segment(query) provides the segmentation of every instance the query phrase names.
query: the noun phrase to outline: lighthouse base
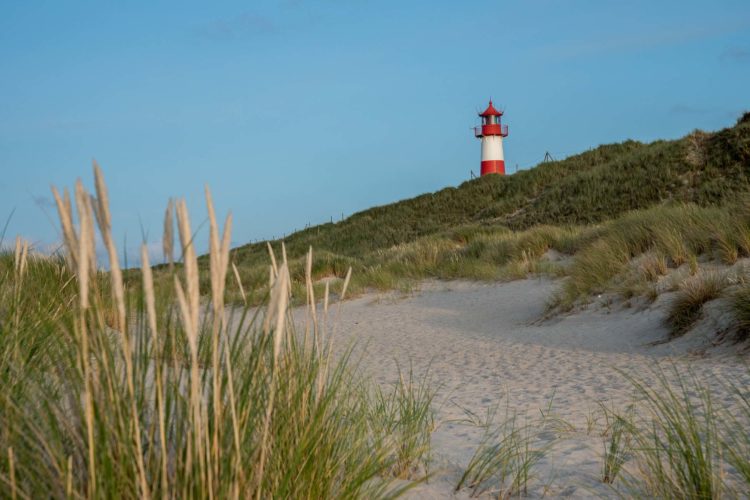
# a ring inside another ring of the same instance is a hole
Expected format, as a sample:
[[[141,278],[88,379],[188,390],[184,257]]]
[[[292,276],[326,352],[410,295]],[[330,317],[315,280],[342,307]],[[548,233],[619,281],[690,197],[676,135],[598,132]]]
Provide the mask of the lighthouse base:
[[[505,175],[504,160],[489,160],[487,161],[481,161],[481,176],[492,174]]]

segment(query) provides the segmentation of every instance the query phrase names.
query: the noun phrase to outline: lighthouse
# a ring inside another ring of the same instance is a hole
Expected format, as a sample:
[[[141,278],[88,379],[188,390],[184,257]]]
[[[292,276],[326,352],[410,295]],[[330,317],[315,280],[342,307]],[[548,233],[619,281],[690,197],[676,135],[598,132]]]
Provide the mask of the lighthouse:
[[[483,112],[479,114],[482,120],[482,125],[474,128],[475,137],[481,138],[481,176],[492,174],[496,174],[505,175],[503,147],[503,137],[508,137],[508,126],[500,124],[503,113],[494,108],[492,101],[491,99],[488,106]]]

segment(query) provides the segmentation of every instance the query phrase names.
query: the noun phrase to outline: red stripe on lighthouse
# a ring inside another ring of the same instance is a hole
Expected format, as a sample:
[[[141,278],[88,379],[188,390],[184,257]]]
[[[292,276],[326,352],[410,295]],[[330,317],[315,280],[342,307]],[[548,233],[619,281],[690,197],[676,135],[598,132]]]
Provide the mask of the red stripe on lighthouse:
[[[481,175],[491,174],[496,173],[496,174],[505,175],[504,160],[490,160],[486,161],[481,161]]]

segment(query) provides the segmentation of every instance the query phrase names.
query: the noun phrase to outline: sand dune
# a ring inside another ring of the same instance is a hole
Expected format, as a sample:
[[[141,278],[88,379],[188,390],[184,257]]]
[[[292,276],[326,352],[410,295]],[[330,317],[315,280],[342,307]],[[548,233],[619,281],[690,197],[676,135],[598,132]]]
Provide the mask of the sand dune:
[[[536,279],[500,284],[483,284],[460,282],[428,282],[413,294],[370,294],[344,304],[336,329],[338,346],[355,342],[355,359],[361,370],[383,385],[397,381],[397,364],[408,369],[410,362],[418,376],[429,370],[431,380],[438,388],[438,427],[433,435],[434,479],[411,492],[411,498],[452,498],[452,488],[482,437],[481,429],[456,422],[466,418],[467,410],[482,415],[487,408],[499,405],[535,418],[551,403],[554,414],[573,424],[576,430],[563,434],[537,468],[537,476],[530,494],[534,496],[608,496],[613,491],[601,483],[603,440],[596,430],[587,431],[587,422],[597,418],[598,402],[623,407],[633,400],[633,387],[617,370],[648,377],[657,362],[688,366],[711,387],[719,402],[730,399],[721,385],[722,376],[750,382],[745,364],[734,348],[712,347],[712,324],[676,341],[654,344],[667,338],[668,332],[662,324],[667,293],[653,306],[641,310],[608,305],[605,298],[581,311],[540,322],[546,300],[558,285],[554,282]],[[464,498],[469,492],[461,491],[457,495]]]

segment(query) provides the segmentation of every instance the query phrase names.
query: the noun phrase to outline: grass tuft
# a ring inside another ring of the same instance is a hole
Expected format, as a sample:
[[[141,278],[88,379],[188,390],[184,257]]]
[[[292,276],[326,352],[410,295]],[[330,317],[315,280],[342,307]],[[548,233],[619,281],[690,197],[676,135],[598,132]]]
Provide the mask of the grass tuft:
[[[538,433],[544,426],[544,422],[521,421],[516,413],[507,411],[504,420],[496,425],[493,420],[497,410],[488,411],[487,421],[482,424],[485,429],[485,436],[473,455],[455,488],[456,493],[463,488],[471,489],[473,497],[488,492],[499,498],[505,498],[516,495],[527,495],[529,483],[534,477],[534,467],[544,456],[550,445],[538,444]]]
[[[739,340],[744,340],[750,337],[750,284],[744,282],[731,296],[731,306],[735,319],[738,332]]]
[[[635,410],[635,406],[631,405],[623,415],[618,414],[602,405],[602,409],[607,422],[604,434],[604,457],[602,473],[602,482],[610,484],[614,482],[626,461],[632,456],[632,449],[633,419]]]
[[[697,499],[720,498],[726,490],[722,473],[722,446],[719,420],[710,391],[694,374],[673,368],[667,371],[657,370],[655,374],[655,382],[629,377],[639,396],[645,413],[633,425],[637,430],[634,434],[634,453],[639,473],[626,481],[631,494],[656,498],[693,498]]]
[[[728,286],[728,282],[724,274],[716,272],[706,272],[689,278],[682,282],[675,296],[670,304],[666,321],[670,328],[672,337],[680,336],[688,331],[700,317],[702,308],[705,303],[720,297],[724,289]]]
[[[377,386],[370,399],[368,420],[374,436],[386,443],[388,448],[393,450],[393,454],[385,457],[389,475],[399,479],[423,480],[427,477],[429,470],[431,443],[431,434],[435,426],[433,404],[435,389],[430,385],[428,374],[419,380],[415,379],[411,366],[406,378],[399,367],[399,380],[388,392]]]

